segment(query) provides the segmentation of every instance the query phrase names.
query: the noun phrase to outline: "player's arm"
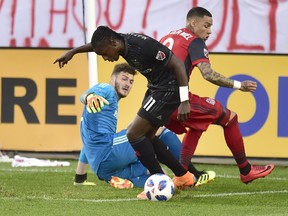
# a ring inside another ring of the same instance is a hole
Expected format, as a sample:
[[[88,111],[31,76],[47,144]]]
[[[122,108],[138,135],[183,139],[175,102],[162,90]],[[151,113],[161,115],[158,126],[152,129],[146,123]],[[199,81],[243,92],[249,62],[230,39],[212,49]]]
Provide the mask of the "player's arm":
[[[177,118],[182,122],[186,121],[188,119],[190,112],[189,93],[188,82],[188,78],[186,73],[185,66],[182,61],[173,54],[172,55],[170,62],[168,63],[168,67],[170,67],[174,68],[179,86],[179,91],[181,104],[180,105],[178,108],[178,114]]]
[[[92,52],[93,52],[93,48],[91,43],[87,43],[87,44],[74,48],[70,50],[54,61],[53,64],[58,63],[60,68],[61,68],[71,60],[75,54],[79,53]]]
[[[247,80],[242,82],[235,80],[230,79],[215,71],[211,68],[211,64],[206,62],[201,62],[197,64],[197,65],[204,79],[216,85],[224,87],[231,88],[239,89],[242,91],[253,92],[255,91],[257,87],[257,83],[253,81]]]
[[[186,73],[185,66],[183,62],[173,54],[171,50],[169,49],[164,45],[154,40],[146,40],[146,43],[143,44],[141,48],[142,50],[142,54],[145,56],[146,60],[154,63],[159,65],[160,66],[165,67],[169,67],[175,72],[179,87],[179,91],[181,104],[178,108],[178,116],[177,116],[180,121],[185,121],[188,119],[190,112],[189,94],[188,83],[188,77]],[[161,58],[158,57],[159,53],[163,53],[163,57]]]

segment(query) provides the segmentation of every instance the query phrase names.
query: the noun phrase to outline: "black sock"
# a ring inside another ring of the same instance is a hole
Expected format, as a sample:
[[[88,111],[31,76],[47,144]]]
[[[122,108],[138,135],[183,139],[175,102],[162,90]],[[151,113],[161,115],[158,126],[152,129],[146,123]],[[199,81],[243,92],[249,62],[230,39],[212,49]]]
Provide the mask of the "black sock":
[[[130,141],[131,145],[133,148],[138,158],[145,167],[149,170],[150,174],[160,173],[164,173],[158,161],[155,156],[155,152],[152,143],[146,137],[142,137],[135,141]]]
[[[183,176],[187,172],[184,168],[180,163],[172,154],[167,148],[167,147],[164,142],[157,137],[154,137],[152,141],[151,141],[154,147],[155,152],[159,161],[164,164],[173,171],[173,173],[177,176]]]
[[[202,172],[197,170],[195,166],[194,168],[194,165],[190,162],[188,166],[188,171],[192,173],[193,175],[194,173],[194,175],[197,179],[204,173]]]
[[[75,175],[75,182],[78,183],[82,183],[87,180],[87,173],[86,173],[82,175],[76,174]]]
[[[251,164],[248,163],[245,167],[241,168],[239,168],[240,173],[243,175],[248,175],[251,170]]]

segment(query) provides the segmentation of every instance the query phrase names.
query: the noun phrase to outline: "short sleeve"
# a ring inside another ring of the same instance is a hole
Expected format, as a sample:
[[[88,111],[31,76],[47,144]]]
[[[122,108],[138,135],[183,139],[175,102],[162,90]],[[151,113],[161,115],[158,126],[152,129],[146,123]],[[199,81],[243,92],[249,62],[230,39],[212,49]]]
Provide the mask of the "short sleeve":
[[[209,58],[209,54],[208,49],[204,41],[200,38],[196,38],[189,44],[188,49],[189,54],[190,58],[191,61],[193,66],[201,62],[210,62]]]

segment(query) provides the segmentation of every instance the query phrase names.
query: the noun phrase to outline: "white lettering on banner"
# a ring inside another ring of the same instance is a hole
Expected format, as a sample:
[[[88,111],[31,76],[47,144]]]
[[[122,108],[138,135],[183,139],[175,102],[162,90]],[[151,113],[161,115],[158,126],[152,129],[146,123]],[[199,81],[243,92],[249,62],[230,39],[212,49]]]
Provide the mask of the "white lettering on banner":
[[[128,33],[133,32],[137,32],[146,34],[158,40],[163,36],[172,30],[176,30],[185,27],[185,20],[188,9],[198,5],[207,8],[213,15],[213,20],[212,34],[207,43],[210,51],[217,52],[246,52],[269,53],[288,53],[288,30],[285,23],[288,18],[288,1],[283,1],[229,0],[193,0],[189,1],[173,0],[162,1],[156,0],[137,0],[137,4],[132,0],[95,0],[96,8],[96,25],[106,25],[118,32]],[[74,47],[84,44],[84,39],[82,1],[76,0],[64,0],[60,1],[54,0],[2,0],[0,3],[0,47]],[[178,11],[175,17],[175,11]]]

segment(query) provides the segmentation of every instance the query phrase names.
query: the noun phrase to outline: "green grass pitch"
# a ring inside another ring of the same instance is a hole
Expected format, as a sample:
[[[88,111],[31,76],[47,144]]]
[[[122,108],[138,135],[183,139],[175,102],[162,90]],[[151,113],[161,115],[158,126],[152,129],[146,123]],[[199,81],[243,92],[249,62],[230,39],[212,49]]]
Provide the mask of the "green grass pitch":
[[[73,186],[73,181],[76,165],[76,161],[73,160],[70,167],[43,167],[13,168],[10,163],[0,163],[0,215],[7,215],[12,216],[16,215],[23,216],[27,215],[31,216],[62,215],[82,216],[95,215],[111,216],[118,215],[175,215],[179,216],[194,215],[212,216],[219,215],[239,216],[258,215],[288,215],[288,173],[287,167],[281,166],[276,166],[273,172],[268,177],[256,180],[247,185],[240,182],[238,168],[234,165],[224,165],[196,164],[197,168],[216,171],[217,177],[214,182],[196,189],[191,189],[187,191],[177,191],[170,201],[162,202],[138,201],[135,196],[143,190],[139,188],[123,190],[113,188],[108,184],[97,179],[89,169],[88,180],[93,181],[98,185],[94,186]]]

